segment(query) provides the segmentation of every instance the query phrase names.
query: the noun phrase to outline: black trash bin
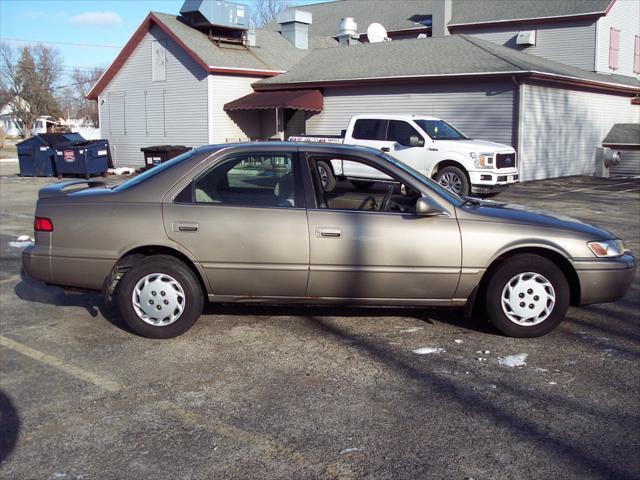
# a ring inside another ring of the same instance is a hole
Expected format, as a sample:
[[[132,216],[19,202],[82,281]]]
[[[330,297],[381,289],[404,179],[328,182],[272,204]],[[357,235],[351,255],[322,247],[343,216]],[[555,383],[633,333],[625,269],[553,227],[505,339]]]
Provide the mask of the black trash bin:
[[[145,162],[145,169],[151,168],[156,165],[160,164],[192,149],[191,147],[176,145],[158,145],[140,148],[142,153],[143,151]]]
[[[55,160],[55,152],[56,148],[60,148],[84,141],[83,137],[76,133],[47,133],[34,136],[16,144],[19,161],[20,176],[41,176],[48,177],[57,175]]]
[[[56,149],[55,163],[58,177],[65,175],[77,175],[84,176],[87,180],[93,175],[105,175],[111,163],[110,156],[109,142],[105,139],[95,140],[88,140],[81,139],[83,141],[61,147]]]

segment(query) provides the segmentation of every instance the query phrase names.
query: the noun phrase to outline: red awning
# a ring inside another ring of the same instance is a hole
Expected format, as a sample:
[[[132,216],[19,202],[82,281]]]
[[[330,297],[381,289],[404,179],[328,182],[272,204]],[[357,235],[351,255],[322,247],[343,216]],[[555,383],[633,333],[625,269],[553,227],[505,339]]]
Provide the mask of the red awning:
[[[255,92],[228,103],[223,106],[225,111],[237,110],[287,108],[320,112],[323,108],[323,96],[320,90],[295,90]]]

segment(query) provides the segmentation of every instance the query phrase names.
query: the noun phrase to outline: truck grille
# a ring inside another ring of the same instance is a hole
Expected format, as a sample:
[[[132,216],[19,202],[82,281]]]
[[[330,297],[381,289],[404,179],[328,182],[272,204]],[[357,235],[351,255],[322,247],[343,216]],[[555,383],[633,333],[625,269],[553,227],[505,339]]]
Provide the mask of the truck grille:
[[[516,153],[502,154],[498,153],[496,156],[496,168],[500,169],[503,168],[513,168],[517,166],[516,159]]]

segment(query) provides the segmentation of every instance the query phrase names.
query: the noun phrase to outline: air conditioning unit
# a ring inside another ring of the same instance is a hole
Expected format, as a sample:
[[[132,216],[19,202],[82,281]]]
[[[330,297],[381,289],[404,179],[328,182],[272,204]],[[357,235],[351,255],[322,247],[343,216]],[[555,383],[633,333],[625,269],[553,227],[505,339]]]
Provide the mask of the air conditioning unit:
[[[521,31],[517,34],[516,43],[517,45],[532,46],[536,44],[536,30],[530,30],[528,31]]]

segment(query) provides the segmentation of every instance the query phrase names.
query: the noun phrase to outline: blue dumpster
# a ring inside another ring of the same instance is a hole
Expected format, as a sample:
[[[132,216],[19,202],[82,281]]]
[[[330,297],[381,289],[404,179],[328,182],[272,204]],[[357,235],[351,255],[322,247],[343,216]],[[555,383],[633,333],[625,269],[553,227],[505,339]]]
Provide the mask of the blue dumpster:
[[[105,139],[100,140],[84,141],[64,146],[61,148],[56,148],[55,162],[58,177],[69,174],[72,175],[80,175],[88,179],[93,175],[105,175],[111,162],[110,155],[109,142]]]
[[[76,133],[50,133],[46,134],[39,134],[16,144],[19,161],[20,176],[43,176],[48,177],[57,175],[55,160],[55,149],[68,145],[72,145],[76,142],[84,141],[83,137]]]

